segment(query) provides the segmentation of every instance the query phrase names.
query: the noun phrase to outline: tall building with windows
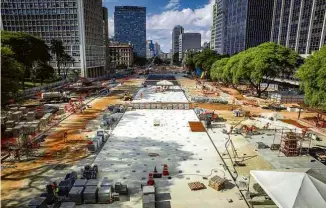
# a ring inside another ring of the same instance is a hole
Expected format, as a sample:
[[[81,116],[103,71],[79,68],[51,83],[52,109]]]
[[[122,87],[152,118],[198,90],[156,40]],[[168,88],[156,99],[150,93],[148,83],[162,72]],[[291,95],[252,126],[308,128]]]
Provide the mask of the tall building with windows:
[[[270,35],[272,23],[273,9],[273,1],[253,0],[216,0],[217,10],[215,20],[216,18],[215,29],[215,50],[220,54],[227,54],[232,55],[248,48],[253,47],[270,40]]]
[[[213,8],[213,20],[211,28],[210,46],[210,49],[215,50],[216,34],[217,23],[218,15],[219,15],[217,11],[218,11],[218,1],[215,1],[215,5],[214,3],[212,10]]]
[[[132,66],[133,62],[133,49],[131,45],[132,44],[127,43],[111,42],[108,47],[110,56],[111,62],[110,61],[111,68],[115,68],[118,66],[122,66],[122,65],[127,67]]]
[[[186,52],[188,50],[201,50],[201,34],[199,33],[183,33],[179,35],[179,61],[182,61],[184,57],[184,52]]]
[[[180,34],[183,34],[184,30],[184,28],[182,26],[178,25],[174,27],[172,33],[172,54],[179,53],[179,38]]]
[[[305,56],[318,50],[325,44],[326,34],[326,0],[274,0],[274,7],[272,23],[271,38],[270,40],[274,42],[288,47]]]
[[[105,74],[105,47],[103,35],[103,17],[102,0],[45,0],[41,1],[29,0],[20,1],[8,0],[1,2],[1,16],[4,30],[18,32],[25,32],[41,38],[49,45],[52,39],[62,40],[67,53],[74,58],[74,62],[70,69],[75,69],[79,70],[82,77],[97,77]],[[56,60],[49,63],[56,68]]]
[[[122,43],[128,43],[130,42],[133,46],[134,52],[139,56],[146,57],[146,7],[130,6],[115,6],[114,18],[115,40]]]
[[[146,43],[146,58],[149,58],[147,59],[154,57],[155,53],[154,46],[154,44],[152,40],[147,40]]]

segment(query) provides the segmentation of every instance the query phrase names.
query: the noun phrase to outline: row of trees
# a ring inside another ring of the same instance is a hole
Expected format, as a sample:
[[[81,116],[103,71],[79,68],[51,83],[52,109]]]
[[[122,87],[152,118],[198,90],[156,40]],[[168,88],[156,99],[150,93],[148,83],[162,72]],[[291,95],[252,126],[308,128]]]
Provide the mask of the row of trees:
[[[201,52],[188,52],[187,57],[185,61],[186,67],[191,70],[193,70],[196,68],[200,68],[206,71],[208,75],[209,76],[212,65],[217,61],[223,59],[221,58],[229,57],[225,55],[220,55],[215,52],[215,51],[209,49],[205,49]]]
[[[54,69],[48,64],[53,58],[50,53],[54,54],[54,57],[57,63],[59,76],[61,76],[60,68],[65,68],[67,70],[69,63],[73,63],[72,57],[65,53],[64,48],[61,41],[55,40],[51,40],[51,46],[46,45],[44,41],[31,35],[24,33],[2,31],[1,34],[1,87],[2,87],[1,96],[2,104],[7,104],[8,100],[14,97],[19,89],[25,89],[25,84],[26,80],[39,81],[42,83],[46,80],[54,79],[55,77]],[[64,76],[66,79],[67,71]]]
[[[212,65],[210,75],[213,80],[217,80],[228,85],[232,85],[235,89],[240,84],[248,84],[251,88],[255,90],[258,97],[261,97],[262,93],[266,91],[270,84],[280,75],[285,76],[293,74],[299,65],[301,59],[297,53],[288,48],[271,42],[267,42],[256,47],[250,48],[228,58],[224,58],[217,61]],[[261,83],[266,83],[266,87],[262,87]]]

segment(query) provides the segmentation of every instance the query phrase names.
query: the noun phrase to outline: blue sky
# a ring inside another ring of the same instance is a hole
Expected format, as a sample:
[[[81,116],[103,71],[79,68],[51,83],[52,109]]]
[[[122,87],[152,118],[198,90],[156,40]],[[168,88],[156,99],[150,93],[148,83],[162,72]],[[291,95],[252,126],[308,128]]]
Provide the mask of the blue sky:
[[[109,14],[109,35],[114,37],[114,20],[113,15],[115,6],[145,6],[147,9],[147,39],[153,40],[154,42],[158,42],[161,46],[161,50],[165,52],[169,52],[171,48],[171,35],[173,27],[178,24],[183,26],[186,32],[199,32],[202,36],[202,43],[205,41],[209,41],[210,35],[210,27],[212,23],[212,10],[213,0],[103,0],[103,5],[108,8]]]

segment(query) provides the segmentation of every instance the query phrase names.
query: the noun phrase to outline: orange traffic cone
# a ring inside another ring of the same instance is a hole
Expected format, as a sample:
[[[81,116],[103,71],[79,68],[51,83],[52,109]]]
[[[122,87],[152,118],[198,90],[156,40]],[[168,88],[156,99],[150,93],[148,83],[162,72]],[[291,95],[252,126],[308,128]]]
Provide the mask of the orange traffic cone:
[[[153,179],[153,174],[151,173],[150,172],[148,176],[149,178],[147,182],[147,185],[154,185],[155,183],[155,181]]]
[[[162,175],[164,176],[168,176],[169,175],[168,166],[167,164],[164,164]]]

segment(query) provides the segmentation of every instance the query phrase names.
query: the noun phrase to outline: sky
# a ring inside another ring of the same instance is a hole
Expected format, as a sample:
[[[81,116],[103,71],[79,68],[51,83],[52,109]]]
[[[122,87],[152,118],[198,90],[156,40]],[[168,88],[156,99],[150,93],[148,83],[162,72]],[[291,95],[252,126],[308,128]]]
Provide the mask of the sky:
[[[172,46],[172,30],[175,25],[180,25],[184,27],[185,32],[197,32],[201,33],[201,39],[202,43],[210,41],[210,27],[212,23],[212,6],[214,2],[213,0],[103,0],[103,5],[108,8],[109,16],[109,35],[110,37],[114,36],[114,6],[145,6],[147,11],[146,26],[147,40],[152,40],[159,43],[161,46],[161,50],[166,53],[169,52]]]

